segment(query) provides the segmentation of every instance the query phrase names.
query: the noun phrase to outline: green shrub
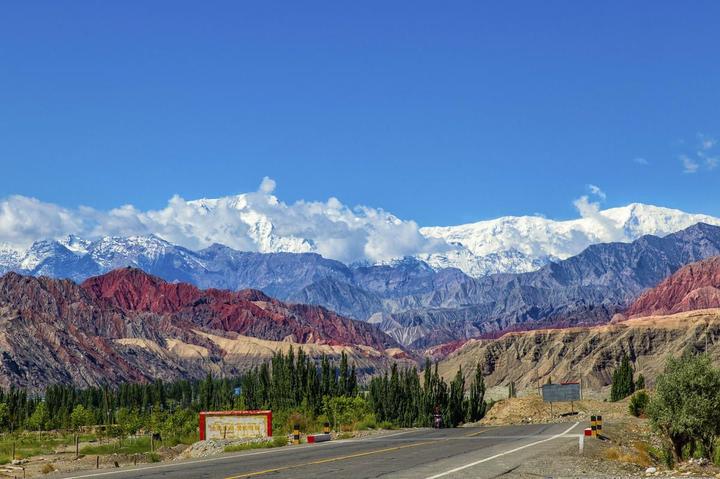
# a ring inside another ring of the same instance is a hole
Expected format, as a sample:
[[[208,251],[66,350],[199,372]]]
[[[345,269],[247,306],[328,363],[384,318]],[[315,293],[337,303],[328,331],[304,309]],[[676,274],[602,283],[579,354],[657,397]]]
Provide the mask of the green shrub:
[[[385,429],[390,430],[395,429],[395,425],[392,422],[388,421],[385,421],[378,423],[378,425],[377,425],[379,429]]]
[[[323,409],[326,416],[330,419],[330,423],[337,429],[346,431],[353,429],[354,425],[370,413],[370,407],[367,401],[361,397],[350,397],[341,396],[337,397],[325,397],[323,400]]]
[[[631,398],[628,407],[630,414],[636,417],[644,416],[647,405],[649,401],[649,397],[647,393],[643,390],[642,390],[635,393]]]
[[[237,444],[229,445],[224,448],[224,451],[229,453],[234,452],[238,452],[247,450],[256,449],[267,448],[272,447],[272,443],[269,441],[265,442],[253,442]]]
[[[714,453],[713,457],[712,455],[713,462],[716,466],[719,465],[720,465],[720,448],[716,447]]]
[[[672,469],[674,466],[673,453],[668,449],[663,449],[648,445],[648,453],[653,460],[657,462],[660,462],[665,465],[668,469]]]
[[[358,430],[376,429],[378,426],[375,415],[371,413],[372,414],[368,414],[359,421],[356,426]]]
[[[269,441],[257,442],[252,442],[230,445],[225,447],[224,451],[228,453],[256,449],[268,448],[283,447],[288,445],[288,437],[285,435],[278,435],[273,437],[273,439]]]
[[[83,426],[88,426],[94,424],[95,419],[92,411],[86,408],[82,405],[77,405],[73,410],[70,416],[71,425],[74,429],[78,429]]]
[[[275,435],[277,436],[273,436],[273,441],[272,439],[273,447],[283,447],[288,445],[288,439],[287,435]]]
[[[645,389],[645,379],[643,375],[639,374],[637,379],[635,383],[635,390],[640,390]]]
[[[720,371],[712,366],[710,359],[707,355],[693,356],[686,355],[678,359],[670,358],[663,374],[658,377],[654,393],[647,406],[647,414],[653,426],[667,441],[672,447],[673,460],[679,461],[688,455],[692,456],[698,445],[710,457],[714,457],[715,440],[720,430]]]

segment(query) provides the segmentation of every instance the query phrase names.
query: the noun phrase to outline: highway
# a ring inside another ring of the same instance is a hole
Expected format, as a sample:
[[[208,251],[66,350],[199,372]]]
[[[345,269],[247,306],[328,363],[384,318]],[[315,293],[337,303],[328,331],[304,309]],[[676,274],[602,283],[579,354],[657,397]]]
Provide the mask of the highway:
[[[157,479],[201,478],[216,479],[269,478],[423,478],[428,479],[451,478],[491,478],[510,473],[528,459],[539,454],[552,454],[560,442],[577,442],[583,427],[577,423],[565,423],[496,427],[485,427],[446,429],[419,429],[385,434],[371,438],[347,440],[263,450],[256,450],[201,459],[148,465],[140,467],[91,471],[53,476],[58,478]]]

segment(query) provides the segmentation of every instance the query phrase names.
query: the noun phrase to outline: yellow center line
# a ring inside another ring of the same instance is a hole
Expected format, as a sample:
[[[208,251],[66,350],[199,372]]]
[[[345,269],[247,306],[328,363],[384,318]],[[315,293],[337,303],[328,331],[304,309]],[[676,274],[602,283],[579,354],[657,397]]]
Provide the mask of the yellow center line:
[[[384,453],[402,449],[424,445],[433,443],[435,441],[426,441],[424,442],[414,443],[406,445],[386,448],[348,455],[335,457],[297,464],[259,471],[252,472],[228,477],[224,479],[238,479],[257,476],[307,466],[339,461],[376,454]]]
[[[468,434],[464,435],[467,437],[474,437],[489,431],[492,428],[488,428],[476,432],[472,432]]]

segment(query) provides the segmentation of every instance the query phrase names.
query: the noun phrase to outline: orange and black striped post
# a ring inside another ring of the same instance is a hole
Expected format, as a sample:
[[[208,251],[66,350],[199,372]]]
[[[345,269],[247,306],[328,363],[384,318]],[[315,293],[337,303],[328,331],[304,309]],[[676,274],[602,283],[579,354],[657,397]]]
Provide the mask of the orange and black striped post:
[[[596,418],[596,427],[597,435],[600,436],[601,436],[602,426],[602,416],[600,415],[599,414]]]
[[[293,444],[295,445],[299,445],[300,443],[300,436],[299,425],[295,424],[293,430]]]
[[[592,415],[591,418],[591,426],[592,436],[595,437],[597,436],[597,417],[594,415]]]
[[[329,434],[330,432],[330,424],[329,422],[325,422],[324,424],[323,431],[324,434]]]

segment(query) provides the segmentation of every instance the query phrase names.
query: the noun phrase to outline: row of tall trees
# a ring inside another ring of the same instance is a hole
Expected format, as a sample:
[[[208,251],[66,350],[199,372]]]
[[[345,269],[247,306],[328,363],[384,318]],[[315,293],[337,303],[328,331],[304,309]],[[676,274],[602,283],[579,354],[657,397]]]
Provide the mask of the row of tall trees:
[[[277,353],[268,361],[252,369],[240,377],[216,378],[209,375],[203,380],[157,381],[147,384],[121,384],[115,387],[78,388],[68,385],[50,385],[43,394],[32,395],[21,389],[0,390],[0,431],[23,430],[72,429],[88,425],[111,425],[125,435],[142,428],[156,430],[174,429],[194,430],[198,411],[205,410],[251,409],[272,409],[278,418],[296,411],[313,418],[321,415],[352,416],[346,409],[353,408],[374,414],[374,419],[380,422],[388,421],[400,426],[429,425],[436,411],[442,415],[444,424],[453,426],[465,421],[476,421],[485,414],[485,387],[479,366],[467,393],[462,369],[449,384],[438,373],[438,369],[427,360],[422,380],[416,368],[400,370],[395,364],[389,373],[372,379],[367,390],[360,391],[355,365],[349,364],[348,357],[342,352],[338,365],[325,356],[318,361],[309,357],[302,349],[295,351],[291,348],[287,354]]]
[[[203,380],[183,380],[172,382],[157,381],[146,384],[135,383],[101,387],[79,388],[69,385],[54,385],[47,387],[43,394],[33,395],[22,389],[11,388],[7,391],[0,389],[0,430],[10,431],[21,429],[67,429],[85,425],[115,424],[129,418],[130,422],[149,423],[152,415],[172,414],[177,411],[219,410],[241,408],[285,410],[307,406],[312,413],[320,414],[323,397],[356,396],[358,388],[355,366],[349,364],[347,356],[342,352],[338,366],[324,355],[318,365],[301,350],[295,351],[291,348],[287,354],[278,353],[269,361],[239,377],[227,378],[213,378],[210,374]]]
[[[389,374],[371,379],[369,390],[369,398],[372,409],[379,421],[389,421],[401,426],[430,426],[436,413],[441,415],[444,425],[455,426],[466,421],[473,422],[484,417],[486,405],[484,400],[485,388],[481,367],[477,365],[468,396],[466,395],[465,380],[461,367],[449,385],[439,374],[437,364],[433,368],[430,360],[426,358],[422,384],[416,368],[400,370],[394,364]]]
[[[301,408],[315,415],[320,414],[323,403],[323,398],[343,396],[352,397],[358,393],[358,384],[355,366],[350,366],[346,354],[342,352],[339,367],[335,367],[326,356],[322,356],[319,369],[313,360],[300,349],[296,355],[291,348],[287,355],[279,354],[275,355],[270,364],[266,363],[249,371],[242,379],[243,406],[252,409],[262,409],[283,410]]]

